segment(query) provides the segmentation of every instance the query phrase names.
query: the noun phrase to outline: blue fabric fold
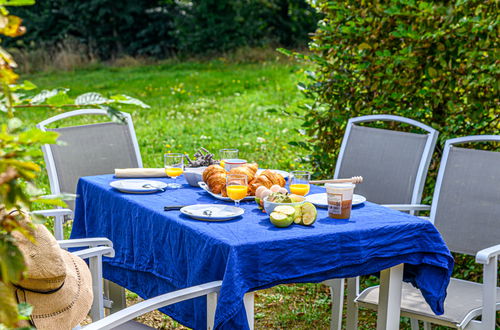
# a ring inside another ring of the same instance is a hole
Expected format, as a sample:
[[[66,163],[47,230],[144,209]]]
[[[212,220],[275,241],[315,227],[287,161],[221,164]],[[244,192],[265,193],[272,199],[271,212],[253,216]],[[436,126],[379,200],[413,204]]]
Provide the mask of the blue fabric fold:
[[[201,203],[228,204],[212,197],[201,189],[188,186],[147,195],[121,193],[109,186],[110,182],[116,180],[111,174],[81,178],[78,184],[74,223],[71,238],[106,237],[113,241],[116,253],[115,258],[104,258],[104,276],[147,299],[169,291],[217,280],[223,281],[216,312],[215,329],[248,328],[242,297],[246,292],[267,288],[282,283],[297,283],[318,282],[332,278],[340,278],[371,274],[401,263],[405,264],[404,280],[418,287],[434,312],[442,315],[446,291],[453,267],[453,258],[437,230],[429,221],[367,202],[353,209],[350,220],[337,220],[329,218],[325,209],[318,209],[318,221],[311,227],[296,225],[286,228],[276,228],[270,223],[267,215],[258,210],[254,202],[242,202],[241,206],[245,211],[244,216],[225,222],[205,222],[191,219],[177,211],[162,211],[165,205],[188,205]],[[206,298],[198,298],[161,309],[167,314],[186,326],[197,329],[206,328]],[[324,192],[324,188],[313,186],[310,193]],[[167,183],[170,179],[154,179]]]

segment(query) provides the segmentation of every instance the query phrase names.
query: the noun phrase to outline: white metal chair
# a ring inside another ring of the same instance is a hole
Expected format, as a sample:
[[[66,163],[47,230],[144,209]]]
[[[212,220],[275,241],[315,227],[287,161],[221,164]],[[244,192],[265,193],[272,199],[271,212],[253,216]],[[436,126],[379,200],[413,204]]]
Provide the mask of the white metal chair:
[[[445,145],[434,194],[430,219],[439,230],[451,251],[475,256],[476,262],[483,265],[483,284],[451,278],[444,307],[445,313],[439,316],[434,315],[418,290],[404,283],[401,307],[401,315],[415,319],[460,329],[495,329],[496,311],[500,310],[500,290],[497,286],[498,274],[498,257],[500,253],[500,152],[463,148],[456,145],[487,141],[500,143],[500,136],[472,136],[448,140]],[[379,287],[370,287],[361,293],[355,301],[361,306],[377,310]],[[412,323],[413,328],[418,328],[418,324]],[[482,320],[476,320],[480,316]]]
[[[111,329],[119,327],[121,329],[130,330],[145,329],[149,327],[133,321],[133,319],[146,313],[172,304],[206,295],[207,297],[207,329],[213,329],[214,320],[218,294],[222,285],[222,281],[215,281],[167,293],[141,302],[110,315],[104,318],[104,306],[102,292],[103,288],[102,265],[102,256],[114,257],[114,251],[112,242],[105,238],[86,238],[82,239],[61,240],[57,242],[62,249],[77,248],[86,248],[72,253],[83,259],[88,259],[92,277],[93,294],[94,300],[91,309],[90,314],[94,322],[83,328],[88,330],[101,329]]]
[[[346,178],[361,175],[364,179],[363,183],[356,186],[355,192],[366,197],[368,201],[378,203],[397,210],[408,211],[412,214],[416,211],[430,210],[429,206],[420,204],[424,185],[428,169],[439,133],[429,126],[408,118],[391,115],[371,115],[353,118],[348,121],[335,169],[334,178]],[[344,279],[333,279],[322,282],[330,287],[332,299],[332,306],[331,329],[341,329],[344,292]],[[359,278],[352,278],[347,280],[347,326],[351,328],[357,328],[357,309],[352,301],[359,293]],[[413,133],[362,126],[361,123],[372,123],[379,121],[385,121],[406,124],[419,129],[425,133]]]
[[[86,116],[107,116],[107,111],[100,109],[81,109],[60,114],[40,122],[36,127],[43,131],[54,131],[60,134],[58,140],[65,144],[47,145],[42,146],[52,194],[75,193],[78,179],[83,176],[106,174],[114,173],[114,168],[142,167],[142,161],[131,116],[127,113],[121,113],[125,119],[126,125],[109,121],[102,123],[54,128],[47,127],[70,118]],[[63,239],[63,226],[64,218],[58,214],[55,218],[54,229],[54,236],[59,240]],[[68,201],[68,206],[72,211],[74,207],[73,201]]]
[[[114,168],[142,167],[142,161],[131,116],[127,113],[120,113],[125,119],[125,124],[109,121],[106,111],[101,109],[81,109],[60,114],[40,122],[36,127],[43,131],[54,131],[60,134],[58,140],[63,144],[49,145],[42,146],[52,194],[57,195],[64,193],[75,193],[78,179],[83,176],[106,174],[114,173]],[[54,217],[54,236],[59,240],[64,239],[63,224],[65,219],[72,218],[74,207],[74,201],[67,201],[69,209],[44,210],[42,214]],[[105,281],[107,295],[110,299],[105,299],[105,305],[113,311],[119,310],[125,307],[125,290],[112,282]],[[106,117],[108,121],[91,124],[50,128],[49,126],[62,124],[69,119],[81,118],[85,119],[90,116],[95,117]]]

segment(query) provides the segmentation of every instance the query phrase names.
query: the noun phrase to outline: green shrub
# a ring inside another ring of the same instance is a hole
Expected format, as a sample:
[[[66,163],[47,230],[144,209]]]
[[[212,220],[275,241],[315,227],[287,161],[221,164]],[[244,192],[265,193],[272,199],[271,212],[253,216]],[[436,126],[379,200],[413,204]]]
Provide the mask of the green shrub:
[[[498,2],[486,0],[424,1],[411,0],[369,1],[346,0],[332,1],[318,0],[314,5],[325,17],[320,21],[310,44],[311,55],[294,54],[313,65],[314,70],[308,74],[309,82],[299,85],[311,101],[305,108],[304,128],[307,141],[291,142],[310,150],[310,159],[317,175],[330,176],[334,173],[335,163],[347,120],[352,117],[373,114],[391,114],[409,117],[427,124],[440,131],[440,142],[453,137],[477,134],[499,134],[500,130],[498,43]],[[432,169],[436,168],[436,161],[441,157],[437,152]]]
[[[102,59],[107,59],[120,55],[134,55],[163,56],[175,48],[175,41],[172,35],[174,30],[173,21],[178,14],[176,5],[168,1],[152,0],[125,0],[121,1],[105,0],[75,1],[53,0],[49,1],[38,1],[34,6],[23,8],[17,8],[13,11],[27,20],[26,26],[30,32],[23,37],[17,42],[17,46],[37,48],[43,46],[51,50],[56,49],[69,38],[86,47],[91,56],[96,56]]]
[[[104,0],[72,1],[53,0],[37,2],[35,6],[28,8],[15,8],[15,13],[27,19],[27,27],[30,32],[17,42],[17,46],[37,48],[41,46],[49,48],[57,48],[69,38],[85,46],[90,55],[103,59],[124,55],[143,55],[161,58],[175,53],[202,54],[225,51],[244,46],[252,46],[275,43],[289,47],[306,44],[309,33],[314,30],[318,16],[305,0],[181,0],[126,0],[122,1]]]

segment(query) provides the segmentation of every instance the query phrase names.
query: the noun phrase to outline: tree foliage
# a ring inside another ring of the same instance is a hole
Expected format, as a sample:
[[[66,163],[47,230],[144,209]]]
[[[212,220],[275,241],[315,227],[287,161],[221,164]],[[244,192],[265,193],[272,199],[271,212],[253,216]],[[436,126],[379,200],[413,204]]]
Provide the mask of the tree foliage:
[[[70,38],[86,46],[92,54],[104,59],[119,55],[144,55],[162,57],[175,53],[203,54],[207,52],[224,51],[247,45],[261,45],[267,43],[277,43],[290,47],[305,43],[309,32],[313,31],[318,17],[313,9],[303,0],[196,0],[192,1],[180,0],[145,0],[141,1],[127,0],[122,1],[102,0],[78,1],[50,0],[38,2],[35,6],[17,9],[16,13],[27,18],[27,28],[33,32],[22,38],[23,42],[17,44],[29,47],[53,47]]]
[[[478,134],[500,134],[499,82],[499,10],[498,1],[483,0],[427,1],[422,0],[358,1],[345,0],[333,1],[315,1],[315,6],[325,17],[320,21],[310,44],[311,55],[294,54],[314,65],[314,70],[308,73],[309,82],[299,85],[311,101],[305,108],[305,118],[304,127],[308,142],[294,143],[310,150],[310,158],[317,173],[332,175],[335,167],[335,162],[347,120],[352,117],[373,114],[393,114],[408,117],[430,125],[440,131],[440,142],[453,137]]]

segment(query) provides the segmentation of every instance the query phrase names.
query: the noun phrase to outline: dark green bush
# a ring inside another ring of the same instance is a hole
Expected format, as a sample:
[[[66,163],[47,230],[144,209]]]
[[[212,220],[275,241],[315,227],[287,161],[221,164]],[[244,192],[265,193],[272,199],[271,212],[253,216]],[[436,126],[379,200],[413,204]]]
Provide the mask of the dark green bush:
[[[116,1],[106,0],[76,1],[53,0],[49,1],[38,1],[34,6],[16,9],[15,12],[26,20],[28,32],[24,37],[19,38],[24,46],[38,47],[42,45],[48,48],[55,47],[69,38],[85,46],[92,55],[104,59],[108,59],[122,54],[135,55],[163,56],[175,47],[175,41],[172,36],[174,30],[173,21],[178,14],[176,5],[164,1],[152,0],[143,0],[139,1],[131,0]]]
[[[315,67],[308,75],[310,80],[300,86],[312,102],[305,107],[305,120],[306,142],[291,142],[309,149],[315,173],[329,177],[334,173],[335,163],[347,120],[352,117],[373,114],[393,114],[412,118],[432,126],[441,132],[440,142],[453,137],[477,134],[500,134],[499,85],[498,2],[489,0],[422,1],[413,0],[367,1],[350,0],[328,1],[315,1],[315,6],[325,17],[320,21],[310,44],[311,55],[295,54]],[[441,155],[435,154],[435,162]]]
[[[35,6],[14,9],[14,13],[26,19],[29,33],[22,37],[16,46],[33,47],[55,47],[69,38],[85,46],[94,55],[102,59],[106,59],[120,55],[145,55],[159,58],[167,56],[173,53],[202,54],[225,51],[244,46],[258,46],[266,44],[278,44],[289,47],[306,44],[309,33],[313,31],[319,16],[304,0],[195,0],[191,1],[179,0],[126,0],[122,1],[102,0],[74,1],[51,0],[38,2]]]
[[[187,13],[178,17],[176,28],[178,46],[183,51],[193,51],[198,54],[208,51],[224,51],[243,46],[259,46],[270,43],[284,45],[291,47],[307,44],[308,33],[312,32],[319,17],[313,9],[303,0],[233,0],[229,1],[209,0],[195,0],[186,4],[183,12]]]

